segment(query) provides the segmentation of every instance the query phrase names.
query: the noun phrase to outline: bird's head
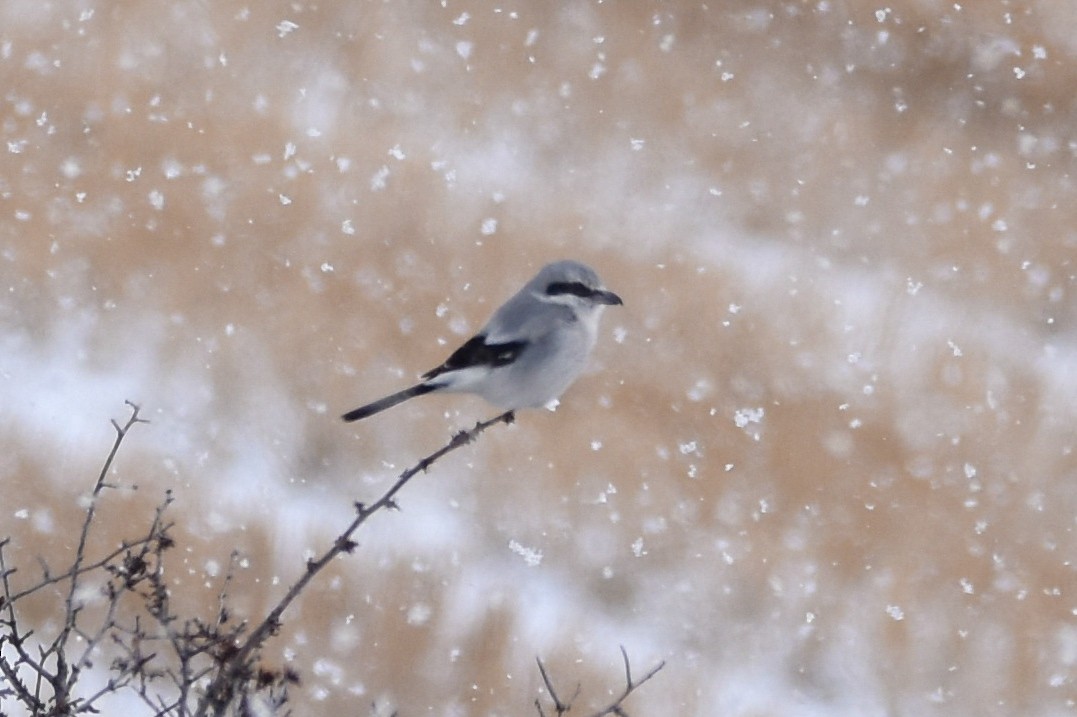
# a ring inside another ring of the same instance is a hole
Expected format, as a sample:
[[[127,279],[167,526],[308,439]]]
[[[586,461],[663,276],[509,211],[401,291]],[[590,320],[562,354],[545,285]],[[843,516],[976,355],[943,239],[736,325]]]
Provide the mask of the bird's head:
[[[623,301],[618,295],[606,289],[593,269],[577,261],[564,260],[545,265],[531,282],[532,292],[539,300],[549,303],[563,304],[578,309],[602,307],[608,305],[622,305]]]

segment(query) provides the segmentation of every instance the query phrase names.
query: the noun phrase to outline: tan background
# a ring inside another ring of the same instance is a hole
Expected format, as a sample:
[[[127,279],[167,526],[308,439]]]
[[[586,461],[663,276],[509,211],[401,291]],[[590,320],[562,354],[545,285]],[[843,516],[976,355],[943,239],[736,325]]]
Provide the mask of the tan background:
[[[374,520],[357,554],[339,562],[295,608],[268,655],[301,671],[296,713],[368,714],[501,715],[530,713],[540,683],[533,658],[544,656],[566,693],[582,681],[581,705],[596,705],[621,684],[619,643],[640,670],[664,658],[668,668],[629,702],[639,715],[1060,715],[1077,713],[1077,298],[1077,100],[1077,10],[1069,0],[944,2],[442,2],[8,2],[0,5],[0,399],[3,407],[0,525],[24,560],[61,554],[74,535],[80,494],[90,486],[129,398],[154,422],[130,435],[115,478],[141,488],[111,495],[102,515],[101,546],[138,532],[167,487],[176,491],[175,597],[192,610],[208,610],[232,548],[244,553],[235,606],[255,617],[349,519],[352,500],[374,498],[401,469],[492,409],[473,397],[429,397],[357,425],[336,416],[434,366],[546,260],[571,256],[593,264],[627,305],[607,312],[593,366],[553,413],[531,412],[444,461],[402,493],[402,512]]]

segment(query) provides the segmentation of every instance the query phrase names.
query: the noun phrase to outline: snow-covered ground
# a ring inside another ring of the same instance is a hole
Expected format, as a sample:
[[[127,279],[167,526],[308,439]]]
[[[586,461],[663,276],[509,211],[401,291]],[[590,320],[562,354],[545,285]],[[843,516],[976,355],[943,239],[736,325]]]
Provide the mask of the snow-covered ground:
[[[177,602],[210,606],[233,547],[244,553],[235,606],[255,618],[350,519],[353,501],[374,499],[402,469],[493,409],[472,397],[427,397],[354,425],[336,417],[436,365],[545,261],[569,256],[593,264],[626,304],[606,312],[593,364],[553,412],[530,411],[442,461],[403,491],[400,512],[382,515],[291,613],[267,654],[304,675],[296,713],[365,714],[371,702],[407,715],[526,715],[541,684],[533,658],[547,659],[554,680],[595,706],[622,687],[621,644],[639,673],[662,659],[668,666],[628,702],[633,716],[1063,715],[1077,713],[1077,162],[1077,14],[1069,0],[725,3],[237,2],[7,2],[0,6],[0,436],[0,531],[23,558],[61,555],[77,528],[78,497],[91,486],[128,398],[153,422],[131,432],[115,478],[140,485],[101,510],[102,546],[137,532],[167,488],[175,492]]]

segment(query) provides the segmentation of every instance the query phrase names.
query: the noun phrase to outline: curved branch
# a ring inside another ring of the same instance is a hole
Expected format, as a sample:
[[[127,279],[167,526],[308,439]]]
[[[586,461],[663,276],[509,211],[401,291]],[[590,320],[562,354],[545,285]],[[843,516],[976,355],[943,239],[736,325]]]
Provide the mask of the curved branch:
[[[319,558],[308,561],[304,574],[300,576],[270,612],[220,665],[195,713],[195,717],[204,717],[208,714],[222,715],[235,695],[235,685],[248,677],[251,672],[251,660],[267,639],[279,630],[283,613],[317,574],[342,553],[351,553],[358,545],[350,538],[370,517],[382,510],[397,508],[394,497],[414,476],[429,469],[432,464],[445,455],[472,442],[486,429],[498,423],[512,424],[515,419],[514,411],[508,411],[494,418],[476,423],[474,427],[455,433],[447,444],[403,472],[396,481],[378,500],[371,504],[356,503],[356,517]]]

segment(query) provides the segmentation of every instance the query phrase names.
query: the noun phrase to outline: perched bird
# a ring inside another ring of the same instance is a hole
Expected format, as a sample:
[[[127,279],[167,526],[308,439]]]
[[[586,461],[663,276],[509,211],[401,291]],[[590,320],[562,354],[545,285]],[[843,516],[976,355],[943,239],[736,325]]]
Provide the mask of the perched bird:
[[[561,395],[583,370],[596,340],[599,318],[605,306],[623,304],[619,295],[605,289],[594,270],[578,261],[565,260],[546,265],[516,294],[497,310],[485,326],[451,355],[444,363],[422,375],[422,380],[415,385],[353,410],[342,416],[344,421],[355,421],[375,414],[416,396],[437,392],[456,392],[477,394],[506,411],[530,407],[541,407]]]

